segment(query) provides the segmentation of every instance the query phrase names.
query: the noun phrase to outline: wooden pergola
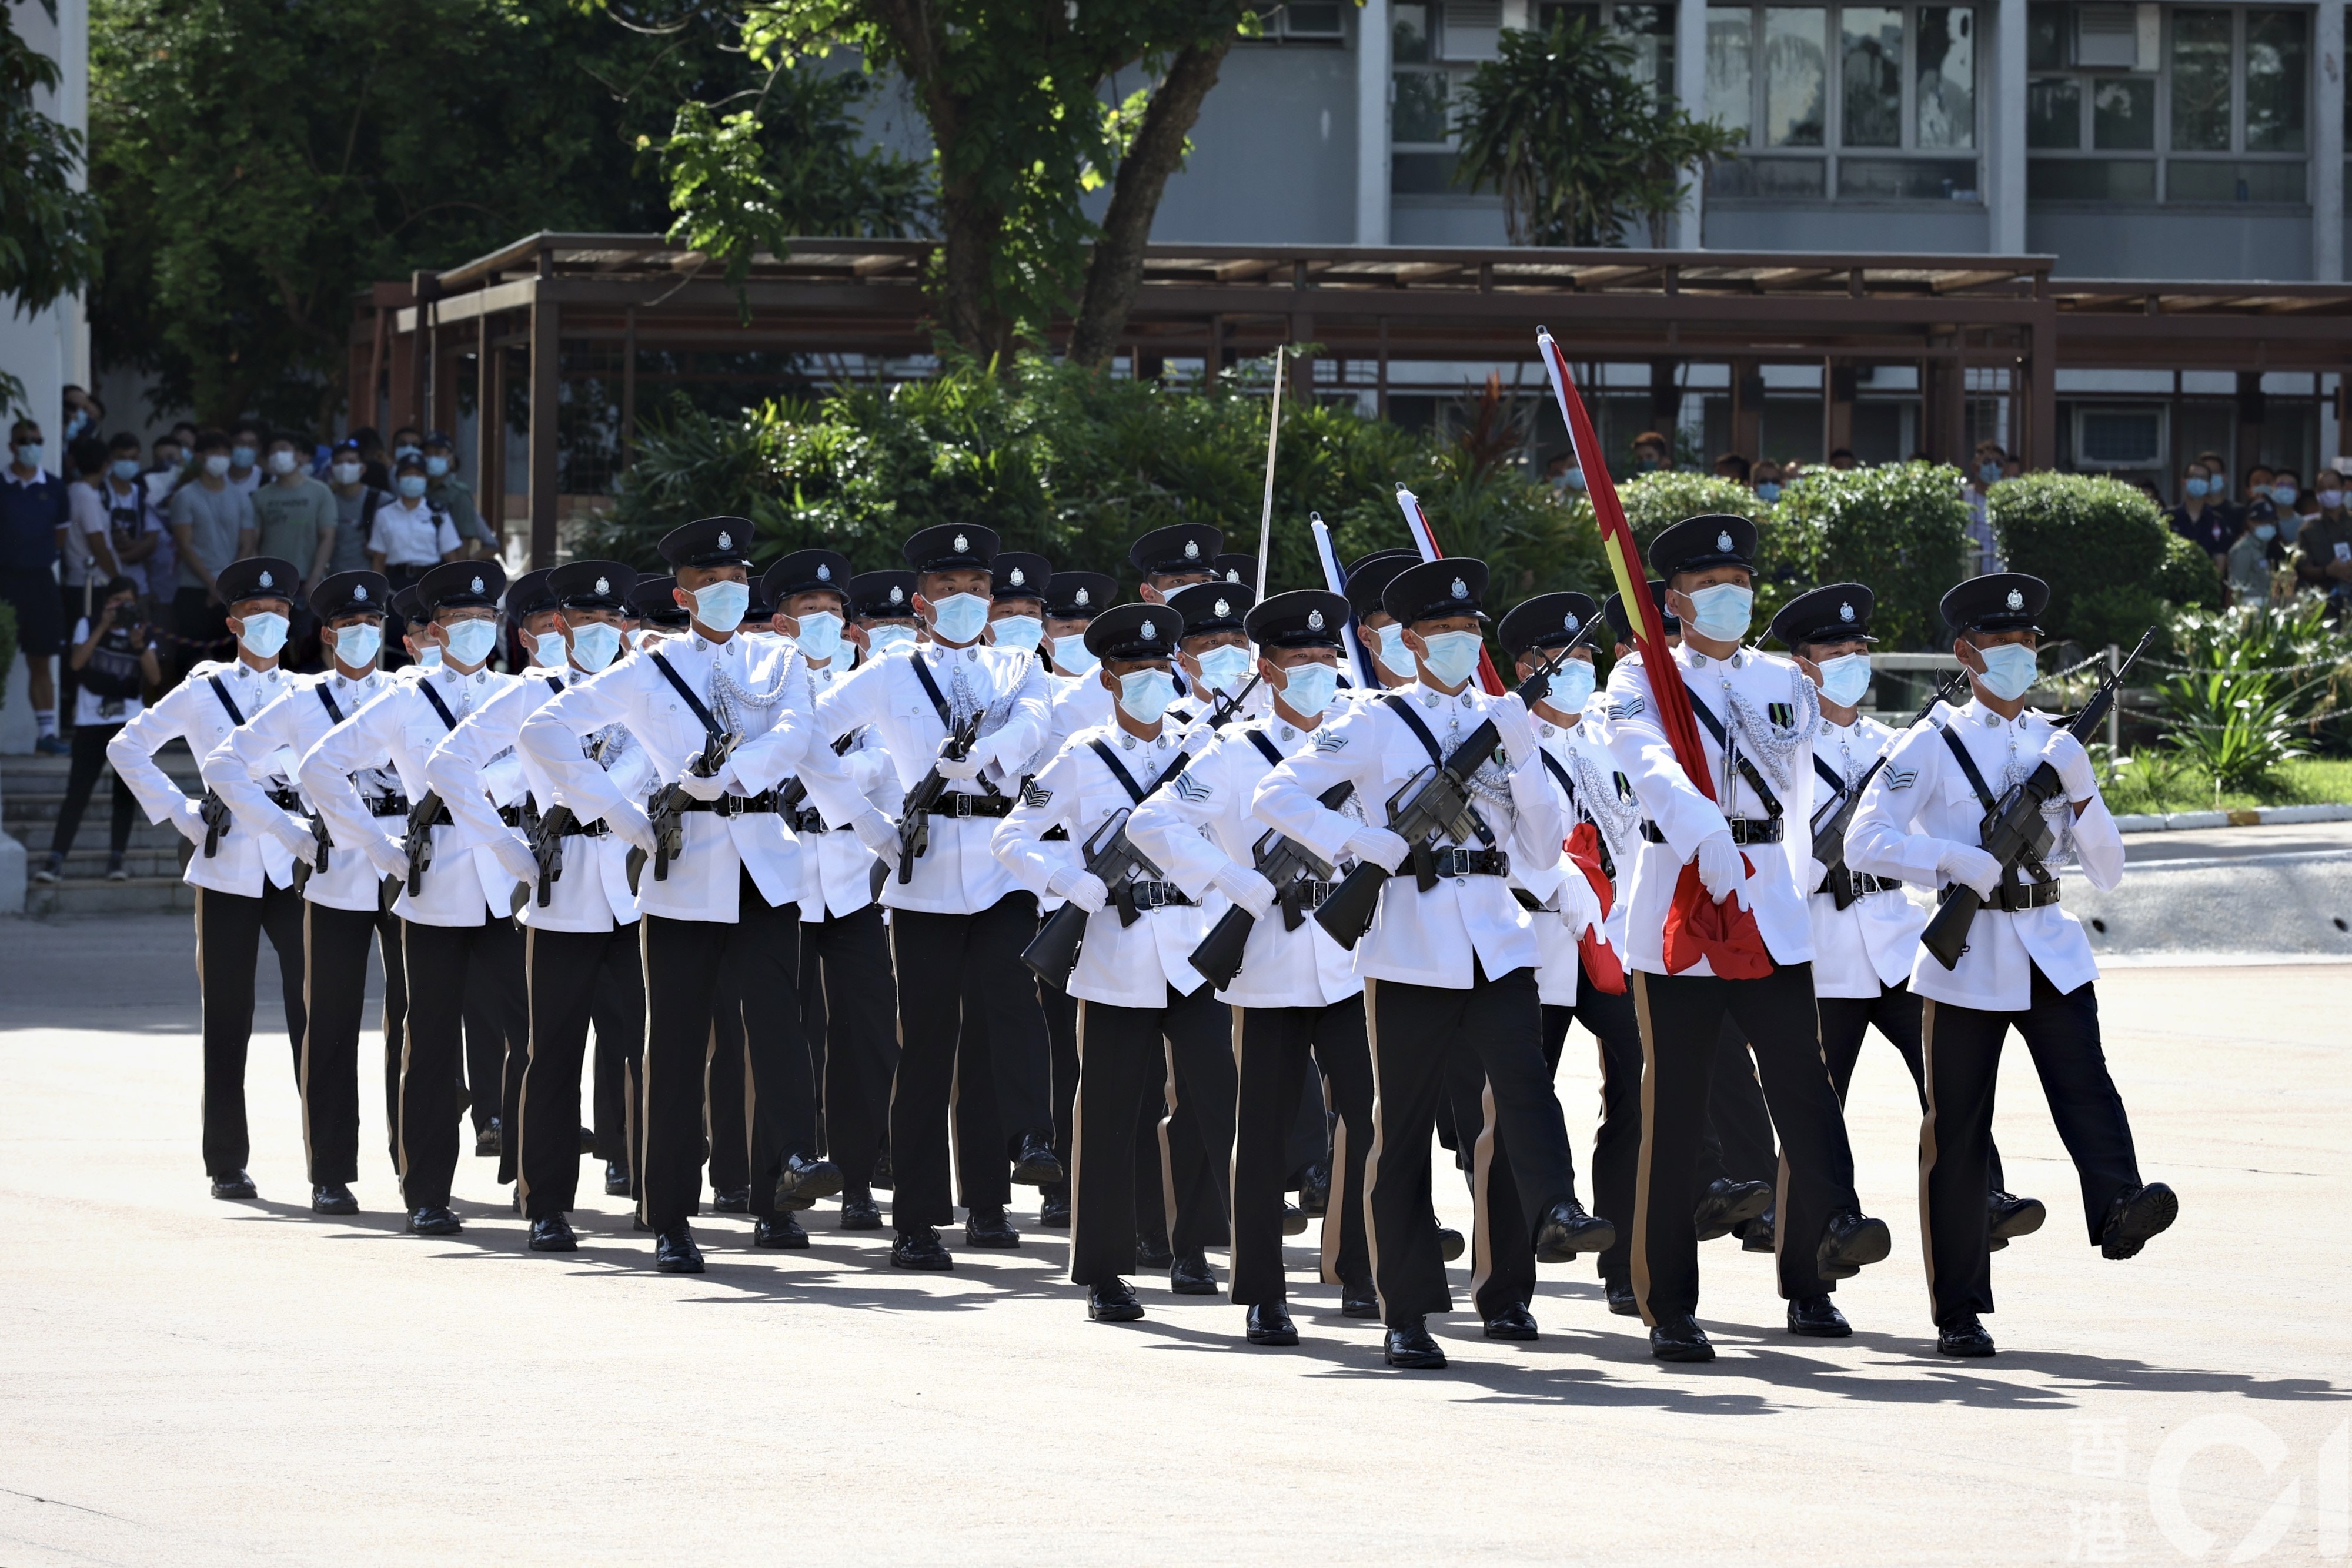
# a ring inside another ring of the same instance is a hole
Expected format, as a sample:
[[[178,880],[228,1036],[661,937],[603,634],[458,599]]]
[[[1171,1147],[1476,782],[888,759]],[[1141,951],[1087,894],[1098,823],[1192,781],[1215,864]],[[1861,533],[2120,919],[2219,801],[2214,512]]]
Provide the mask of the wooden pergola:
[[[1289,343],[1316,343],[1321,355],[1371,364],[1383,413],[1391,361],[1503,361],[1531,356],[1535,328],[1548,325],[1576,359],[1728,362],[1735,448],[1755,451],[1762,411],[1761,363],[1818,361],[1832,438],[1859,364],[1906,361],[1919,366],[1923,445],[1941,459],[1965,458],[1969,370],[2006,370],[2020,456],[2030,468],[2054,461],[2059,367],[2336,371],[2352,360],[2352,286],[2054,279],[2051,256],[1160,245],[1152,248],[1122,346],[1141,375],[1171,358],[1200,359],[1210,373]],[[360,303],[352,333],[352,384],[385,400],[395,422],[451,424],[469,358],[478,409],[503,408],[509,351],[528,358],[528,516],[533,562],[552,561],[557,547],[559,343],[618,350],[623,450],[634,441],[638,353],[659,350],[917,358],[933,350],[933,315],[921,287],[930,241],[796,240],[788,257],[760,256],[740,291],[700,255],[655,236],[538,234],[452,269],[376,285]],[[504,419],[481,419],[475,481],[487,497],[504,494]],[[1301,394],[1313,386],[1311,364],[1293,369]]]

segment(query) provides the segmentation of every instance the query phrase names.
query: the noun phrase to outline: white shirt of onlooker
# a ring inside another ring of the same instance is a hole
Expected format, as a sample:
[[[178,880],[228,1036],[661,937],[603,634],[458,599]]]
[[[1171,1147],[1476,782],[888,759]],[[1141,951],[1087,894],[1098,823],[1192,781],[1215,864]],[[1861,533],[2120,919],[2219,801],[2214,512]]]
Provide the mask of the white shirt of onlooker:
[[[436,512],[425,500],[400,497],[379,507],[370,528],[369,550],[383,557],[386,568],[424,569],[439,563],[445,556],[459,548],[459,535],[446,512]]]
[[[106,500],[98,492],[101,480],[76,479],[67,488],[70,525],[61,559],[62,582],[68,587],[79,587],[89,583],[95,555],[89,536],[106,538],[110,530]]]

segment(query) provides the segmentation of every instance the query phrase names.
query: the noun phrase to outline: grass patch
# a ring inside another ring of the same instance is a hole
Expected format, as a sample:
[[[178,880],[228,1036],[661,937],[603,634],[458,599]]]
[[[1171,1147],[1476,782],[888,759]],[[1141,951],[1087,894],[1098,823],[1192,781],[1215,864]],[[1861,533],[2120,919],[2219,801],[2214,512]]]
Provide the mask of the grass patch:
[[[2308,758],[2286,761],[2250,789],[2216,792],[2211,774],[2199,763],[2155,747],[2129,756],[2112,782],[2103,780],[2103,793],[2111,812],[2121,815],[2324,803],[2352,803],[2352,758]]]

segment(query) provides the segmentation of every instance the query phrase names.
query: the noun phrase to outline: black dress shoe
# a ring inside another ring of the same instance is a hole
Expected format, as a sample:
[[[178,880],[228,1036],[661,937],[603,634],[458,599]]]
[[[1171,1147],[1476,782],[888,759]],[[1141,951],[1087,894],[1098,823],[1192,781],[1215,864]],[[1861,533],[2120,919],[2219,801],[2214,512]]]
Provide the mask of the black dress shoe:
[[[453,1236],[462,1232],[462,1224],[446,1205],[427,1205],[412,1208],[404,1227],[408,1233],[431,1237]]]
[[[478,1157],[498,1157],[501,1151],[501,1132],[499,1121],[495,1117],[477,1130],[475,1152]]]
[[[844,1197],[838,1228],[845,1230],[879,1230],[883,1218],[880,1207],[870,1196]]]
[[[577,1249],[576,1235],[564,1215],[559,1213],[545,1216],[531,1223],[527,1249],[536,1252],[570,1252]]]
[[[1171,1266],[1170,1288],[1172,1293],[1189,1295],[1213,1295],[1219,1293],[1217,1282],[1204,1254],[1196,1252],[1175,1257]]]
[[[1952,1323],[1938,1327],[1937,1352],[1948,1356],[1969,1358],[1990,1357],[1996,1353],[1995,1342],[1975,1313],[1969,1313],[1956,1319]]]
[[[1538,1336],[1538,1323],[1525,1304],[1511,1304],[1485,1320],[1484,1335],[1489,1339],[1504,1341],[1535,1341]]]
[[[2046,1220],[2046,1207],[2037,1199],[1994,1191],[1988,1196],[1988,1227],[1989,1250],[2002,1249],[2011,1240],[2038,1231]]]
[[[1426,1329],[1424,1318],[1415,1317],[1403,1325],[1388,1327],[1384,1336],[1383,1354],[1388,1365],[1405,1369],[1444,1369],[1447,1364],[1444,1353]]]
[[[1011,1180],[1019,1185],[1044,1186],[1062,1183],[1067,1179],[1066,1169],[1053,1149],[1050,1133],[1034,1130],[1023,1134],[1018,1154],[1013,1163]]]
[[[596,1151],[597,1144],[593,1129],[583,1126],[579,1129],[579,1154],[583,1156],[593,1156]]]
[[[2171,1227],[2179,1214],[2177,1195],[2164,1183],[2149,1184],[2119,1194],[2111,1203],[2100,1233],[2102,1256],[2114,1260],[2137,1256],[2149,1239]]]
[[[626,1165],[622,1162],[607,1162],[604,1168],[604,1187],[607,1196],[633,1196],[632,1181]]]
[[[1299,1337],[1285,1304],[1277,1302],[1251,1305],[1247,1312],[1245,1334],[1248,1343],[1281,1346],[1297,1345]]]
[[[970,1247],[1004,1249],[1019,1248],[1021,1234],[1010,1222],[1002,1205],[975,1206],[970,1209],[966,1228],[966,1242]]]
[[[1833,1338],[1850,1337],[1852,1327],[1829,1294],[1823,1293],[1790,1299],[1786,1307],[1786,1325],[1789,1333],[1807,1337]]]
[[[632,1228],[634,1232],[643,1234],[652,1234],[652,1228],[641,1213],[632,1213]]]
[[[1374,1319],[1381,1314],[1376,1289],[1370,1280],[1352,1283],[1343,1282],[1339,1308],[1342,1316],[1358,1319]]]
[[[1283,1234],[1286,1237],[1294,1237],[1305,1233],[1308,1223],[1308,1216],[1302,1207],[1286,1204],[1283,1207],[1282,1222]]]
[[[890,1155],[886,1152],[877,1156],[868,1185],[872,1189],[886,1190],[894,1190],[894,1169]]]
[[[953,1268],[952,1256],[940,1240],[936,1228],[928,1226],[897,1231],[890,1249],[889,1261],[893,1268],[921,1270],[945,1270]]]
[[[1608,1312],[1613,1315],[1639,1317],[1640,1310],[1637,1299],[1630,1283],[1622,1281],[1606,1281],[1604,1286]]]
[[[656,1240],[655,1265],[657,1271],[671,1274],[699,1274],[705,1271],[704,1259],[688,1223],[680,1221],[669,1228],[656,1232]]]
[[[1742,1252],[1769,1254],[1776,1252],[1776,1234],[1777,1218],[1775,1209],[1769,1207],[1762,1214],[1746,1223],[1745,1228],[1740,1232]]]
[[[1140,1320],[1146,1313],[1132,1288],[1123,1280],[1114,1280],[1109,1284],[1090,1286],[1088,1291],[1087,1314],[1090,1321],[1107,1322],[1121,1322]]]
[[[1038,1224],[1042,1228],[1069,1228],[1072,1223],[1072,1209],[1066,1186],[1056,1186],[1042,1189]]]
[[[844,1175],[835,1163],[795,1155],[788,1156],[777,1181],[774,1194],[776,1208],[788,1211],[811,1207],[818,1199],[840,1193],[844,1186]]]
[[[745,1214],[750,1212],[751,1190],[748,1186],[726,1188],[713,1188],[712,1209],[715,1214]]]
[[[1725,1176],[1713,1179],[1695,1207],[1694,1223],[1698,1239],[1703,1241],[1727,1235],[1737,1226],[1759,1216],[1772,1204],[1773,1186],[1761,1181],[1737,1181]]]
[[[1685,1315],[1660,1321],[1649,1333],[1654,1359],[1673,1363],[1710,1363],[1715,1357],[1714,1348],[1704,1332],[1691,1317]]]
[[[1163,1232],[1139,1236],[1137,1246],[1137,1257],[1140,1267],[1157,1269],[1172,1266],[1174,1255],[1167,1237]]]
[[[1571,1260],[1581,1252],[1599,1253],[1614,1247],[1617,1234],[1612,1221],[1589,1214],[1574,1198],[1566,1198],[1554,1202],[1545,1214],[1535,1236],[1535,1256],[1538,1263],[1560,1263]]]
[[[1459,1260],[1466,1250],[1466,1239],[1460,1231],[1440,1226],[1438,1233],[1439,1245],[1443,1260],[1449,1263]]]
[[[359,1211],[358,1201],[346,1184],[336,1182],[317,1185],[313,1190],[311,1207],[314,1212],[320,1215],[343,1216],[356,1215]]]
[[[1307,1216],[1319,1218],[1328,1212],[1331,1176],[1328,1163],[1317,1162],[1307,1168],[1298,1189],[1300,1196],[1299,1207]]]
[[[1891,1252],[1891,1235],[1885,1222],[1851,1210],[1830,1218],[1817,1249],[1816,1266],[1818,1274],[1824,1280],[1842,1280],[1857,1275],[1861,1268],[1885,1260]]]
[[[795,1216],[790,1213],[780,1213],[772,1217],[762,1217],[755,1221],[752,1243],[755,1248],[777,1249],[806,1249],[810,1244],[808,1233]]]
[[[213,1176],[210,1183],[210,1193],[213,1198],[229,1200],[252,1199],[257,1196],[255,1185],[246,1171],[239,1170],[225,1176]]]

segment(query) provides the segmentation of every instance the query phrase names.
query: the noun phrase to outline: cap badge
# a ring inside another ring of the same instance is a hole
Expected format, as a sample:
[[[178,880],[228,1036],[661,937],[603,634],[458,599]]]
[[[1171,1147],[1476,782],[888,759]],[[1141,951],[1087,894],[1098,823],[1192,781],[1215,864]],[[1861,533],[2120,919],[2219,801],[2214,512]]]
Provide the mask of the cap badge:
[[[1733,538],[1727,529],[1718,533],[1717,540],[1717,545],[1719,551],[1727,553],[1733,550]]]
[[[1213,613],[1220,618],[1229,617],[1231,613],[1231,608],[1229,601],[1222,597],[1215,601],[1213,608]]]
[[[609,595],[611,591],[609,580],[606,577],[601,576],[596,580],[594,586],[594,592],[600,596]]]
[[[722,550],[730,549],[732,546],[731,535],[727,531],[721,530],[717,537],[717,548]]]
[[[1081,607],[1091,603],[1090,590],[1081,587],[1075,591],[1074,602]]]
[[[265,570],[258,574],[257,580],[257,586],[264,588],[269,588],[274,586],[274,579],[272,573]]]
[[[353,601],[365,602],[369,598],[368,591],[364,583],[355,584],[352,592]]]
[[[1228,569],[1224,578],[1228,582],[1238,583],[1240,580],[1240,573],[1238,569]]]
[[[969,542],[966,535],[960,532],[953,537],[952,549],[959,553],[963,553],[969,550]]]
[[[1318,610],[1310,610],[1307,619],[1307,628],[1311,631],[1322,631],[1326,624],[1323,613]]]
[[[821,563],[817,566],[816,574],[817,579],[822,581],[831,581],[832,574],[828,564]]]
[[[895,585],[890,588],[888,595],[888,601],[893,604],[898,604],[903,602],[904,597],[902,589]]]
[[[2008,592],[2006,601],[2007,608],[2013,612],[2021,611],[2024,607],[2024,597],[2021,591],[2013,588]]]
[[[1009,580],[1012,585],[1017,587],[1025,586],[1025,575],[1024,570],[1018,567],[1013,567],[1009,573]]]
[[[1840,607],[1840,620],[1847,624],[1855,621],[1855,611],[1851,601],[1842,601]]]
[[[1465,600],[1470,596],[1466,586],[1461,578],[1457,577],[1452,580],[1450,591],[1452,597],[1457,600]]]
[[[1571,612],[1563,615],[1562,629],[1572,634],[1580,629],[1580,619]]]
[[[1197,540],[1187,540],[1184,545],[1183,551],[1186,559],[1197,559],[1200,555],[1200,548]]]
[[[478,575],[471,579],[470,585],[471,591],[476,594],[480,594],[486,591],[483,579]]]
[[[1158,622],[1150,617],[1145,617],[1140,625],[1140,636],[1147,641],[1156,641],[1160,635]]]

